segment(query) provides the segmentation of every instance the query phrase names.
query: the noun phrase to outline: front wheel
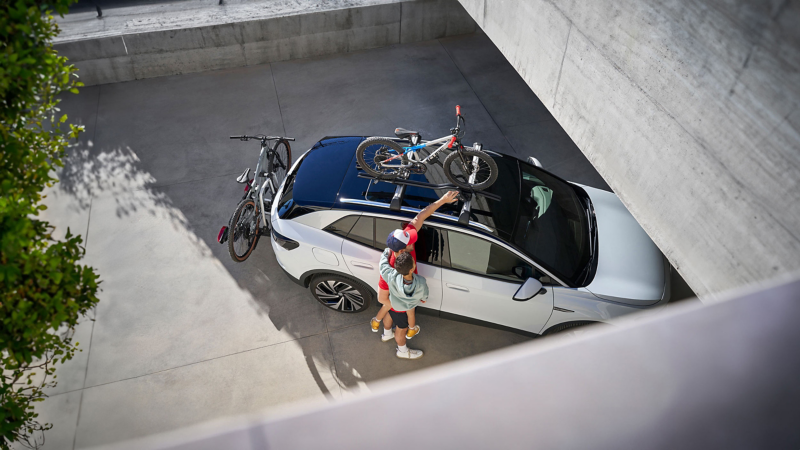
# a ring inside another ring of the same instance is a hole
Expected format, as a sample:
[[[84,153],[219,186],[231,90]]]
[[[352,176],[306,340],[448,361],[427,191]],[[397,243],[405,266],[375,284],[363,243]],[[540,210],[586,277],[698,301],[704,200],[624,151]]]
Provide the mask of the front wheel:
[[[496,163],[491,156],[484,152],[476,150],[464,149],[451,152],[445,159],[443,163],[445,174],[449,181],[457,186],[465,189],[482,190],[491,186],[496,180],[498,176],[498,168]]]
[[[408,164],[408,158],[405,156],[404,151],[400,145],[389,139],[377,137],[372,137],[366,139],[359,144],[356,150],[357,159],[360,166],[366,173],[375,177],[379,177],[385,180],[390,180],[399,176],[403,166]]]
[[[231,257],[235,262],[242,262],[246,260],[255,248],[258,240],[259,235],[260,215],[258,215],[255,202],[250,198],[246,198],[239,203],[230,220],[229,225],[228,250]]]

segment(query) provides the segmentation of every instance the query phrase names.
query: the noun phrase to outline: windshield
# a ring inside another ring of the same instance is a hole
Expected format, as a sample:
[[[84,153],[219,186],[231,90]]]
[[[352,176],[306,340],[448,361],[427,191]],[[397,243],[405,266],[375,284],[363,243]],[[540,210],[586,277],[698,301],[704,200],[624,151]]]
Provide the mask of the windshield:
[[[555,275],[573,285],[579,285],[585,268],[590,260],[591,252],[589,237],[588,219],[583,204],[573,188],[566,183],[536,167],[520,162],[521,182],[520,204],[513,239],[514,244],[527,253]]]

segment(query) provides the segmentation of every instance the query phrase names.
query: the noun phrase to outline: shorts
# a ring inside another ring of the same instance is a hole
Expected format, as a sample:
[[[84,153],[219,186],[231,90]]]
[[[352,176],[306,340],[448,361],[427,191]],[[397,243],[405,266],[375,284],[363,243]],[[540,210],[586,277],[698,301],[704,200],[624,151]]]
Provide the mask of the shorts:
[[[393,309],[390,309],[389,313],[396,327],[400,329],[405,329],[409,327],[408,318],[407,312],[403,311],[404,312],[398,312]]]

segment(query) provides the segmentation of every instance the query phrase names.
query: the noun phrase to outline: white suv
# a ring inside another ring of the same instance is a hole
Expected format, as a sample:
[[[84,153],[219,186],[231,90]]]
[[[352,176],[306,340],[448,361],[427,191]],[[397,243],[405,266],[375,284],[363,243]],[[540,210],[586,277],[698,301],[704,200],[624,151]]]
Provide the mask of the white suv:
[[[568,182],[536,166],[509,156],[492,153],[500,171],[497,182],[486,191],[500,197],[499,201],[479,195],[473,196],[467,222],[461,203],[444,206],[424,223],[416,247],[419,274],[426,278],[431,295],[420,312],[533,334],[543,334],[593,322],[605,322],[624,314],[665,304],[669,299],[670,267],[665,258],[614,194]],[[346,313],[363,312],[375,299],[379,277],[378,262],[389,232],[402,227],[422,209],[446,191],[408,185],[402,194],[396,185],[360,177],[354,152],[363,137],[335,137],[323,139],[296,161],[279,190],[271,210],[272,244],[278,263],[293,280],[309,289],[317,300],[332,309]],[[436,184],[446,182],[440,167],[434,166],[425,173],[413,175],[411,179]]]

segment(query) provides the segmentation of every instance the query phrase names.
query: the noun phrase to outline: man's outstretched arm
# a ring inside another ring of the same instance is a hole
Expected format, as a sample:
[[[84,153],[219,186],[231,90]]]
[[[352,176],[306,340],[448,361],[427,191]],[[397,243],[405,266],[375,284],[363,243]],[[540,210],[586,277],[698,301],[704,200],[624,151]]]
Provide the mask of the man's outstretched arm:
[[[458,191],[449,191],[435,202],[429,205],[419,213],[417,215],[409,224],[413,225],[418,232],[421,228],[425,220],[429,217],[440,207],[445,204],[455,202],[457,199]]]

